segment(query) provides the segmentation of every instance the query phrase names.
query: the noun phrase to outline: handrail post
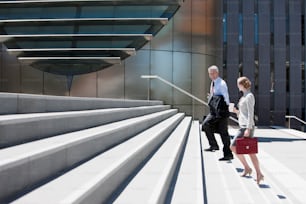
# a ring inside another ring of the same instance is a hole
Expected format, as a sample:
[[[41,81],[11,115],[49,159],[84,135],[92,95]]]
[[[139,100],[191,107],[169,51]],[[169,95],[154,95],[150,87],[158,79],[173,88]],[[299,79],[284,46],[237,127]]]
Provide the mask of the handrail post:
[[[147,84],[147,99],[149,102],[150,98],[150,83],[151,79],[149,78],[148,77]]]
[[[192,119],[193,121],[195,117],[194,116],[194,99],[192,97]]]
[[[288,122],[288,128],[291,129],[291,117],[287,118],[289,119]]]
[[[150,100],[150,82],[152,78],[156,78],[155,77],[154,75],[142,75],[141,78],[147,79],[147,100]]]

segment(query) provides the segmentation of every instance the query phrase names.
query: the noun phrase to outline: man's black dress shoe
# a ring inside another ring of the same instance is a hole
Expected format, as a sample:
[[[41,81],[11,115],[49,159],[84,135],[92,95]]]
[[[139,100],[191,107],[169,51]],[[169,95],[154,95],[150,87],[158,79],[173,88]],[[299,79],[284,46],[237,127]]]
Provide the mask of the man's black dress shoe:
[[[219,150],[219,147],[210,147],[206,149],[203,150],[208,151],[209,151],[213,152]]]
[[[219,159],[219,161],[228,161],[233,159],[233,156],[231,155],[227,156],[225,156]]]

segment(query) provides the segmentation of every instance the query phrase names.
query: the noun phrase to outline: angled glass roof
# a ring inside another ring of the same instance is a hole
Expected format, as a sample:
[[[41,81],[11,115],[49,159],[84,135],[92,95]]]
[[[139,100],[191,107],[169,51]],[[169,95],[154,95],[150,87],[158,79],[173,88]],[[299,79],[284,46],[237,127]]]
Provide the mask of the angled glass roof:
[[[152,38],[152,34],[34,34],[32,35],[0,35],[0,42],[4,42],[8,48],[45,48],[49,48],[55,45],[61,45],[64,47],[82,47],[82,43],[85,45],[94,43],[95,46],[105,48],[123,47],[132,48],[139,48]]]
[[[25,63],[41,70],[59,74],[71,75],[78,74],[87,73],[94,70],[97,71],[97,67],[105,68],[114,64],[118,63],[118,60],[105,60],[106,57],[119,57],[119,61],[123,60],[129,56],[134,55],[136,51],[142,47],[156,35],[174,14],[182,4],[183,0],[74,0],[14,0],[10,1],[0,1],[0,42],[4,43],[10,53],[16,55],[21,63]],[[63,68],[63,71],[58,71],[58,69]],[[37,60],[29,60],[34,58]]]
[[[63,18],[61,19],[20,19],[0,20],[0,25],[3,29],[1,34],[9,34],[13,35],[20,34],[59,34],[68,33],[72,34],[76,32],[82,34],[90,33],[121,34],[155,34],[168,22],[168,18]]]
[[[129,56],[137,54],[135,48],[47,48],[39,49],[31,48],[29,49],[7,49],[8,52],[18,57],[30,57],[34,56],[39,57],[60,57],[58,56],[67,57],[71,57],[75,56],[84,57],[100,57],[98,56],[105,57],[120,57],[120,59],[124,59],[128,57]]]

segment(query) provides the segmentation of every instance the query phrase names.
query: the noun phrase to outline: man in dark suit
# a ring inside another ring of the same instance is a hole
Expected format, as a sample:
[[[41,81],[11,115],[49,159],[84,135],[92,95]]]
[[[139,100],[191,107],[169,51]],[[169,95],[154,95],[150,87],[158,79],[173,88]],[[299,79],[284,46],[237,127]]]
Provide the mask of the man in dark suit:
[[[227,161],[233,159],[233,155],[230,149],[230,138],[228,132],[228,123],[229,111],[228,113],[229,97],[228,90],[226,82],[219,76],[219,70],[217,66],[213,65],[208,68],[208,73],[211,80],[209,104],[210,108],[210,113],[207,115],[202,124],[202,129],[205,133],[209,142],[210,147],[204,150],[213,152],[219,150],[219,146],[215,138],[214,133],[219,133],[221,137],[223,144],[223,152],[224,156],[218,160],[223,161]]]

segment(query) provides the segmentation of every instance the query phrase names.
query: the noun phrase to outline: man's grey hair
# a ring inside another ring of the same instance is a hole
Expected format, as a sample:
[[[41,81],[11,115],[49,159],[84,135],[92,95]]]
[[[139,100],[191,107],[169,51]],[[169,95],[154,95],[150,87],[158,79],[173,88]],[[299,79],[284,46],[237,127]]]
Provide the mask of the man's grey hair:
[[[215,65],[213,65],[209,67],[208,70],[209,71],[217,71],[215,72],[219,73],[219,70],[217,66]]]

